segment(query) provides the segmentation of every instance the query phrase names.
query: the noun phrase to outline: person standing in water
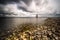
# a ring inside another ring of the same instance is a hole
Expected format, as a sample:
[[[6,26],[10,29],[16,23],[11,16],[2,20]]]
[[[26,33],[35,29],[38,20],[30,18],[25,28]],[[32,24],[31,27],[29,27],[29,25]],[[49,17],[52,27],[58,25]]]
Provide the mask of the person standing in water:
[[[36,14],[36,18],[38,18],[38,14]]]

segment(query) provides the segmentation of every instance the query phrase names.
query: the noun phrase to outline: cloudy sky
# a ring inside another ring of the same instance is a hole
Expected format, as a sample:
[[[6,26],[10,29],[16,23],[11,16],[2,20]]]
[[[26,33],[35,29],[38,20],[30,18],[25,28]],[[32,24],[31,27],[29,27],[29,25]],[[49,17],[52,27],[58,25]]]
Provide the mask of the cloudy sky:
[[[0,0],[0,14],[7,13],[12,14],[10,13],[17,14],[20,16],[34,16],[36,14],[60,14],[60,0]]]

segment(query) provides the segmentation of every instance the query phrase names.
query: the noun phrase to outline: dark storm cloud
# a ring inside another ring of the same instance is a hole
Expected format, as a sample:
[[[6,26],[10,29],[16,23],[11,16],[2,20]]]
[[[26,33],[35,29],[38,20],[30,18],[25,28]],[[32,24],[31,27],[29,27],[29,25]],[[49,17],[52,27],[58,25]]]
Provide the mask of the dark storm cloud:
[[[0,0],[0,13],[4,12],[2,13],[6,12],[7,13],[16,13],[17,15],[17,12],[20,16],[20,12],[22,14],[27,14],[25,15],[29,14],[29,15],[34,13],[37,12],[42,14],[43,13],[47,13],[45,14],[49,13],[56,14],[54,13],[59,13],[60,15],[60,0]],[[39,5],[36,5],[37,2]],[[13,9],[14,9],[14,10],[13,11]]]
[[[10,2],[19,2],[19,0],[0,0],[0,4],[4,4]]]
[[[21,0],[23,1],[27,4],[28,4],[33,0]]]
[[[23,1],[26,5],[30,5],[28,4],[33,0],[0,0],[0,4],[4,5],[4,6],[10,4],[18,3],[19,5],[20,1]],[[22,9],[24,11],[28,11],[23,7],[19,7],[18,5],[18,9]],[[3,6],[0,6],[0,8],[3,7]]]
[[[24,1],[26,4],[30,2],[32,0],[0,0],[0,4],[3,4],[11,2],[15,2]]]
[[[5,5],[0,4],[0,14],[3,10],[3,8]]]

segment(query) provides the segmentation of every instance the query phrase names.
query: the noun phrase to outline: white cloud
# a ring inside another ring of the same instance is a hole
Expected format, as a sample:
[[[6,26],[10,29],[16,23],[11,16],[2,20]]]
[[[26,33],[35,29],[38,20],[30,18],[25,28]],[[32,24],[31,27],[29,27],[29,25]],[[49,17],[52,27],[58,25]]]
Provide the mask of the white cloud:
[[[32,0],[29,4],[28,6],[24,1],[20,1],[19,3],[9,4],[5,5],[3,9],[4,9],[4,12],[9,13],[14,13],[20,15],[26,16],[30,16],[34,14],[38,14],[36,13],[41,14],[52,14],[56,11],[59,11],[56,13],[60,13],[60,9],[58,8],[56,0]],[[23,8],[27,11],[24,11],[24,10],[20,8],[18,10],[18,6]]]

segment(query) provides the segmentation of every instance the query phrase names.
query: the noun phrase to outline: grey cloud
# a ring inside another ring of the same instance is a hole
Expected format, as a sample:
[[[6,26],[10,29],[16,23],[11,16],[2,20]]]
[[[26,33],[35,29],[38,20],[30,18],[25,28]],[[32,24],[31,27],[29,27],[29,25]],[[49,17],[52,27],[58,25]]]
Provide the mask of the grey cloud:
[[[2,11],[8,13],[8,12],[11,13],[11,12],[12,11],[12,13],[20,13],[18,14],[22,13],[27,15],[28,14],[32,13],[33,15],[33,11],[35,14],[35,12],[42,13],[47,13],[45,14],[50,13],[54,13],[52,14],[59,13],[60,15],[60,0],[50,0],[52,1],[50,2],[51,4],[49,4],[49,0],[44,1],[46,0],[35,0],[35,2],[37,2],[38,6],[34,4],[36,3],[33,3],[32,4],[32,0],[1,0],[0,3],[1,4],[0,7],[0,13],[2,13]],[[53,6],[49,6],[53,4],[51,3],[51,2],[54,1],[56,3],[54,4],[53,5]],[[13,9],[14,9],[13,12],[12,10]],[[8,10],[3,10],[6,9]],[[21,4],[21,2],[22,2],[22,3]],[[43,3],[42,4],[42,2],[43,2]],[[16,5],[15,6],[15,4],[16,4]],[[56,6],[54,6],[54,5],[55,5]],[[9,10],[10,10],[10,11],[9,11]]]
[[[27,4],[31,1],[33,0],[0,0],[0,4],[4,4],[12,2],[16,2],[23,1]]]
[[[11,2],[19,2],[19,0],[0,0],[0,4],[5,4]]]

